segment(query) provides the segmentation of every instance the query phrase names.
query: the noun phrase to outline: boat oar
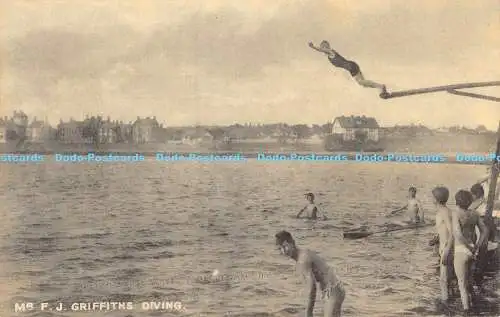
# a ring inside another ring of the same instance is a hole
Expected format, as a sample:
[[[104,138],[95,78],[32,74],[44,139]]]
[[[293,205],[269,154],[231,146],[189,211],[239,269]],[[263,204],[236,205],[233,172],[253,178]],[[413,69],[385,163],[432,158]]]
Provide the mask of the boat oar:
[[[379,233],[386,233],[390,232],[397,231],[412,229],[430,226],[433,224],[424,225],[426,224],[422,225],[416,225],[399,228],[386,229],[384,230],[372,232],[373,231],[362,231],[354,232],[352,231],[343,233],[343,238],[346,239],[359,239],[363,238]]]
[[[405,209],[406,207],[407,206],[403,207],[402,207],[394,210],[390,212],[391,213],[385,215],[385,217],[391,217],[395,215],[397,213]]]

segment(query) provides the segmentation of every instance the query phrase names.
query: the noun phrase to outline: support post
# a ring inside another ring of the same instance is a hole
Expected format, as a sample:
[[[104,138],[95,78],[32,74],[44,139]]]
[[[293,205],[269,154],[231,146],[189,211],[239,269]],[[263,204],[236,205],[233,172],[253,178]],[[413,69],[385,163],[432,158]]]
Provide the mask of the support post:
[[[490,181],[487,201],[485,215],[486,220],[488,221],[492,220],[492,215],[495,199],[496,190],[498,177],[500,168],[500,162],[497,160],[500,156],[500,121],[497,132],[496,156],[494,159],[492,165],[490,177]]]
[[[490,185],[488,191],[488,195],[485,214],[484,221],[489,230],[488,236],[488,240],[491,240],[492,235],[495,240],[497,237],[497,223],[493,220],[492,213],[494,205],[497,181],[499,170],[500,165],[497,159],[500,155],[500,121],[497,132],[497,139],[496,156],[493,161],[490,177]],[[488,259],[488,241],[485,246],[481,246],[479,249],[478,259],[476,261],[476,265],[475,280],[478,285],[482,285],[484,282],[484,277],[486,268],[490,259]]]

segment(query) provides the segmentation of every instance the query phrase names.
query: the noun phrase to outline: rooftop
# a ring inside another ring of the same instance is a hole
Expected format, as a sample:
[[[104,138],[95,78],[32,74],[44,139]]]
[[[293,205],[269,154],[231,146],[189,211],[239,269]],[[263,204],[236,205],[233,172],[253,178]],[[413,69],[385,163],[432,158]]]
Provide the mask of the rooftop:
[[[361,128],[376,129],[380,128],[375,118],[371,117],[359,116],[343,116],[335,118],[334,123],[338,121],[341,127],[346,128]]]

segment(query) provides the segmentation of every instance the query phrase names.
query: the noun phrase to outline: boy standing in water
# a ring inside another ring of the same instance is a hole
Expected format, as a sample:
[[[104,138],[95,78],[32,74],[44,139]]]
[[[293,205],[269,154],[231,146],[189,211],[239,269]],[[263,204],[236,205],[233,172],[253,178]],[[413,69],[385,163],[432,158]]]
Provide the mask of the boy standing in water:
[[[307,295],[305,317],[313,317],[313,313],[316,297],[317,288],[315,283],[318,283],[324,300],[324,317],[341,317],[341,307],[345,298],[345,291],[342,282],[339,280],[334,271],[318,254],[310,250],[304,249],[299,249],[296,245],[294,240],[289,232],[285,231],[281,231],[275,235],[275,242],[282,254],[296,261],[297,268],[298,272],[305,277]]]
[[[477,211],[481,216],[484,216],[486,204],[486,201],[484,195],[484,190],[481,184],[477,183],[471,187],[470,191],[473,197],[473,201],[469,209]]]
[[[440,272],[440,280],[441,298],[442,304],[447,305],[449,298],[448,285],[449,277],[452,267],[453,234],[452,221],[452,212],[446,205],[449,198],[449,190],[445,187],[437,187],[432,190],[432,194],[434,199],[434,203],[436,207],[436,221],[435,225],[437,233],[437,238],[439,242]]]
[[[491,167],[490,165],[487,169],[485,176],[478,181],[479,185],[485,183],[486,188],[489,190],[491,179]],[[500,196],[500,176],[497,180],[497,184],[494,199],[494,209],[499,208],[500,208],[500,200],[499,202]],[[498,168],[500,167],[495,167]]]
[[[494,234],[491,234],[497,229],[493,221],[487,222],[484,216],[485,212],[486,202],[484,198],[484,191],[483,187],[479,184],[475,184],[471,187],[470,191],[472,195],[473,201],[468,210],[475,211],[479,215],[481,219],[488,228],[488,235],[487,239],[494,238]],[[478,256],[475,263],[474,278],[476,285],[481,286],[483,278],[483,273],[488,263],[487,251],[488,247],[488,243],[485,241],[483,245],[478,245]],[[476,238],[475,242],[479,243],[480,230],[477,225],[475,229],[475,234]]]
[[[454,241],[454,267],[457,278],[464,312],[470,312],[470,302],[471,298],[470,294],[472,282],[472,273],[471,266],[479,246],[483,245],[487,238],[487,228],[476,211],[468,210],[474,198],[470,192],[463,190],[459,190],[455,196],[456,203],[458,210],[452,213],[452,221]],[[476,240],[475,227],[479,227],[480,232],[480,236],[476,245]]]
[[[482,221],[485,223],[489,230],[489,238],[493,238],[490,240],[493,241],[494,235],[496,227],[492,220],[491,223],[486,223],[485,215],[486,209],[486,200],[484,196],[484,190],[481,185],[477,183],[471,187],[470,192],[472,195],[473,201],[468,210],[474,211],[478,214]],[[475,232],[477,237],[479,237],[480,233],[479,229],[477,226]]]
[[[416,224],[425,222],[424,218],[424,214],[421,202],[416,198],[417,189],[414,187],[410,187],[408,191],[408,201],[407,205],[399,209],[392,211],[390,215],[393,215],[404,210],[407,210],[408,217],[410,223],[414,223]]]
[[[306,212],[306,219],[310,219],[314,220],[318,219],[318,213],[319,211],[314,201],[315,197],[313,193],[307,193],[306,192],[305,197],[308,203],[307,203],[305,207],[301,209],[299,213],[296,216],[296,218],[300,218],[301,215],[305,212]],[[326,216],[323,216],[323,220],[325,220]]]

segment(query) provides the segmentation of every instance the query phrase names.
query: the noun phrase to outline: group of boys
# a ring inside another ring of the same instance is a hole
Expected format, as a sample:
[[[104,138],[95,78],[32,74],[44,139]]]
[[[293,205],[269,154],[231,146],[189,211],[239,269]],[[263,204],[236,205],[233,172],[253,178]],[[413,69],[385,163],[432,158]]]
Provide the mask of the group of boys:
[[[478,211],[485,206],[484,189],[480,184],[476,184],[469,190],[459,190],[455,196],[456,209],[452,210],[447,205],[449,198],[449,190],[445,187],[436,187],[431,191],[436,209],[436,221],[435,225],[437,233],[433,243],[439,244],[441,305],[447,306],[449,299],[449,289],[450,274],[454,271],[457,281],[464,313],[468,314],[471,308],[471,292],[481,284],[481,273],[474,276],[472,266],[475,261],[476,272],[484,269],[485,261],[484,257],[478,257],[488,245],[488,238],[490,231],[483,220],[483,216]],[[298,248],[290,233],[286,231],[281,231],[275,235],[276,243],[281,253],[291,258],[297,262],[297,269],[306,279],[307,295],[305,317],[312,317],[315,303],[317,289],[316,284],[320,287],[325,304],[324,317],[337,317],[341,315],[341,307],[345,297],[345,290],[342,283],[327,262],[314,252],[310,250]],[[392,213],[408,210],[410,221],[416,223],[425,222],[421,203],[416,198],[416,188],[410,187],[408,204]],[[298,213],[297,218],[306,212],[306,218],[317,219],[319,211],[314,202],[314,197],[313,193],[306,193],[308,204]]]
[[[447,205],[449,197],[449,190],[445,187],[437,187],[433,189],[432,193],[436,207],[436,224],[437,236],[430,244],[436,243],[439,245],[440,271],[441,305],[446,307],[449,301],[449,289],[450,275],[454,270],[460,294],[463,310],[467,315],[471,308],[471,295],[473,290],[480,288],[483,271],[487,262],[485,256],[492,227],[485,224],[484,217],[478,210],[485,206],[484,190],[480,184],[474,184],[470,190],[459,190],[455,195],[456,208],[452,211]]]

